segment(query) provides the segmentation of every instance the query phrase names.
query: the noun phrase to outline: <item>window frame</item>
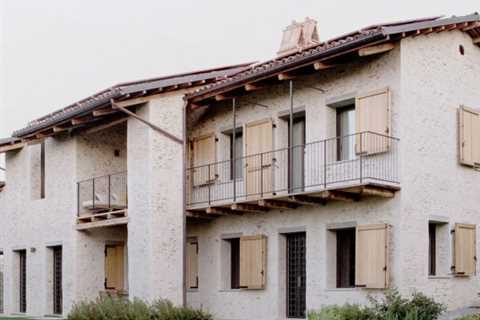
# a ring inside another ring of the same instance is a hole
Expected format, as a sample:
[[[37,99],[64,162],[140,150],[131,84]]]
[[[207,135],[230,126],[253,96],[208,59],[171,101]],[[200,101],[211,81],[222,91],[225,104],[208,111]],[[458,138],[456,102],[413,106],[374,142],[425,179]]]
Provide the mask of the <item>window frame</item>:
[[[333,230],[335,232],[336,242],[336,288],[355,288],[355,274],[356,252],[356,226],[351,228],[345,228]],[[347,233],[351,237],[350,241],[351,241],[349,249],[354,251],[350,253],[350,260],[347,266],[344,266],[342,262],[341,255],[339,236],[346,237]],[[350,279],[348,279],[349,285],[347,286],[342,285],[343,280],[342,276],[343,272],[342,273],[343,268],[349,268]]]

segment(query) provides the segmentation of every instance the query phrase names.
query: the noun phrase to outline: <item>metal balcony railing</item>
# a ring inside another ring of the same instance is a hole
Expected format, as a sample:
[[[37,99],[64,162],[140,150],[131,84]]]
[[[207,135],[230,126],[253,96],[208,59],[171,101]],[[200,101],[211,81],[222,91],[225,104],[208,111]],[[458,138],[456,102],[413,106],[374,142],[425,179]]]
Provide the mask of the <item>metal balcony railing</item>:
[[[398,171],[398,149],[399,139],[371,132],[364,132],[356,134],[333,138],[266,152],[194,167],[187,169],[187,180],[189,184],[187,206],[211,205],[216,203],[231,202],[261,198],[266,198],[282,194],[286,195],[313,192],[319,190],[346,187],[358,184],[364,184],[373,183],[383,185],[398,186],[399,182]]]
[[[91,215],[102,212],[116,210],[121,210],[126,209],[128,205],[127,194],[127,172],[121,172],[119,173],[111,174],[93,178],[77,182],[77,217]]]

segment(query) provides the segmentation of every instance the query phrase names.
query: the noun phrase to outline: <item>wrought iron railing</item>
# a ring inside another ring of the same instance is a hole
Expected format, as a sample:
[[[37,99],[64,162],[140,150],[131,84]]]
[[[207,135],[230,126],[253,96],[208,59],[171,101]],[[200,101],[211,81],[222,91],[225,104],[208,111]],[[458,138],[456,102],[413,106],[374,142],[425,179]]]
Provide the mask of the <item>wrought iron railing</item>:
[[[395,185],[399,185],[398,166],[398,149],[399,139],[384,135],[370,132],[361,133],[338,137],[246,156],[194,167],[187,169],[187,180],[189,185],[187,201],[187,206],[204,205],[210,205],[216,202],[232,202],[267,197],[284,194],[296,194],[336,187],[341,187],[356,184],[374,183]]]
[[[121,172],[119,173],[111,174],[80,181],[77,184],[77,214],[78,216],[95,214],[96,213],[113,210],[121,210],[127,208],[128,204],[127,177],[127,172]]]

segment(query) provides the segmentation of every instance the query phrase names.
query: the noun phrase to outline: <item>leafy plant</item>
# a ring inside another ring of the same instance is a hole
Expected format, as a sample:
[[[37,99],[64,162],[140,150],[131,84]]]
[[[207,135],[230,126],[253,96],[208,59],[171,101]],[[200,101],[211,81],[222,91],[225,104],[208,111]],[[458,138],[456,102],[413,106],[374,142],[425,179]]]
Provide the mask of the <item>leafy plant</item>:
[[[211,315],[203,311],[185,307],[176,307],[171,302],[164,300],[159,300],[149,304],[139,299],[135,299],[131,301],[123,299],[110,297],[100,297],[93,301],[84,301],[79,303],[74,306],[68,316],[68,320],[161,320],[213,320]]]
[[[388,290],[381,299],[377,299],[370,297],[368,306],[363,306],[347,304],[342,306],[329,306],[324,308],[317,312],[315,311],[309,312],[308,319],[311,320],[402,320],[436,320],[440,314],[445,311],[445,307],[441,304],[436,302],[432,299],[420,293],[414,293],[410,298],[404,298],[399,294],[397,290]]]

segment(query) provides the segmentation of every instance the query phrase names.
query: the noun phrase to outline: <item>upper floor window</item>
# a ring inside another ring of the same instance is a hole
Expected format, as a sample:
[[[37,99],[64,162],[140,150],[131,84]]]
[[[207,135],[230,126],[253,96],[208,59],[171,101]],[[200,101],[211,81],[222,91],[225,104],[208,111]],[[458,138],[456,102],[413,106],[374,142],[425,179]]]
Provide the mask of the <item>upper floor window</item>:
[[[45,142],[30,146],[30,178],[31,198],[34,200],[46,198],[45,197]]]
[[[354,136],[356,132],[355,121],[355,105],[350,105],[345,107],[339,108],[337,110],[336,124],[337,132],[337,160],[350,160],[355,158],[355,138]]]
[[[238,179],[242,179],[243,177],[243,130],[239,129],[235,135],[235,139],[233,139],[233,133],[230,134],[230,156],[232,160],[232,164],[230,168],[230,176],[233,181],[234,178]],[[233,160],[235,156],[235,165],[233,165]]]

